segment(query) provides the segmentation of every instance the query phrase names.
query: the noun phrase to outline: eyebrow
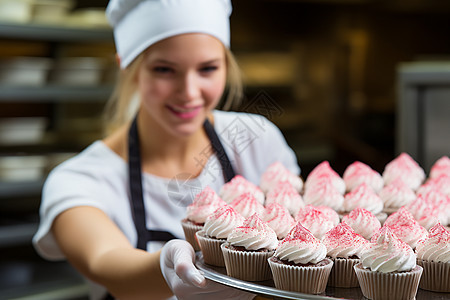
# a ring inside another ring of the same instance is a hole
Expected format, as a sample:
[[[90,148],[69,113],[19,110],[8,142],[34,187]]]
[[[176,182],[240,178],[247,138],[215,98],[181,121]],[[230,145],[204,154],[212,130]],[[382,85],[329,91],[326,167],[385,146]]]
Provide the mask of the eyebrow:
[[[154,61],[157,63],[160,63],[172,65],[177,65],[177,63],[168,60],[162,59],[158,59]],[[200,65],[206,65],[218,62],[222,60],[223,59],[218,58],[210,60],[200,63]]]

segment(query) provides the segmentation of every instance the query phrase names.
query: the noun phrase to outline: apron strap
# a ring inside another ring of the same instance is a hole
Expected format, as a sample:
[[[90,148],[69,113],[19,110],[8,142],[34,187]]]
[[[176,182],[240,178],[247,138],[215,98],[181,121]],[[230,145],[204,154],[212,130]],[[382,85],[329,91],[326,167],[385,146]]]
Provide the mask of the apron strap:
[[[204,123],[204,128],[207,135],[218,158],[222,168],[225,182],[229,182],[236,174],[230,161],[220,140],[214,128],[207,118]]]
[[[132,206],[134,222],[138,237],[137,248],[139,249],[146,250],[147,246],[147,231],[145,213],[145,208],[143,198],[141,162],[139,140],[137,126],[137,118],[135,118],[132,123],[129,132],[128,154],[129,156],[128,161],[129,167],[129,183],[131,198],[131,206]]]

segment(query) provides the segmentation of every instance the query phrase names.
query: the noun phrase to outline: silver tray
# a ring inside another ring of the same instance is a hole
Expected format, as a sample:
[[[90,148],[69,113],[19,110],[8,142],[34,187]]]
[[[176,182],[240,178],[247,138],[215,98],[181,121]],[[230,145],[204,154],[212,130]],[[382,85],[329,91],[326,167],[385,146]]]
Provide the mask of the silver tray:
[[[367,299],[363,296],[360,288],[341,288],[327,287],[325,293],[317,295],[306,294],[282,290],[275,288],[273,280],[254,282],[244,281],[228,276],[224,267],[216,267],[204,263],[202,254],[200,251],[196,253],[196,265],[204,274],[205,278],[224,285],[253,293],[260,296],[278,299],[303,299],[307,300],[312,299],[324,299],[328,300],[333,299]],[[450,299],[450,293],[436,293],[418,289],[416,300],[446,300]]]

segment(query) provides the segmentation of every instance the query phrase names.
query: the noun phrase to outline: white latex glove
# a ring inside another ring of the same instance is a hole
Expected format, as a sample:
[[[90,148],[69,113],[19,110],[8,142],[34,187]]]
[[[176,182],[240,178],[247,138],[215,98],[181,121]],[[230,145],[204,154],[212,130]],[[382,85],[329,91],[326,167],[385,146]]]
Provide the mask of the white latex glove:
[[[178,299],[188,300],[215,299],[227,299],[246,300],[253,299],[255,295],[232,288],[206,279],[194,265],[195,257],[195,253],[192,247],[187,241],[181,240],[170,240],[162,249],[160,260],[160,264],[163,275],[170,288]]]

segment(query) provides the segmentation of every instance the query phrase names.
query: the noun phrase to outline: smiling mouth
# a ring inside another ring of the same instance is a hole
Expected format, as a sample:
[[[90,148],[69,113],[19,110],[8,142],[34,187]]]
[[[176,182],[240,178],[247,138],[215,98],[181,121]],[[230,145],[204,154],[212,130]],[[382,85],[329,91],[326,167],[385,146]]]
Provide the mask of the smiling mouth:
[[[186,108],[170,106],[167,106],[167,107],[173,114],[179,118],[184,119],[190,119],[195,117],[199,113],[202,108],[202,106],[198,106]]]

